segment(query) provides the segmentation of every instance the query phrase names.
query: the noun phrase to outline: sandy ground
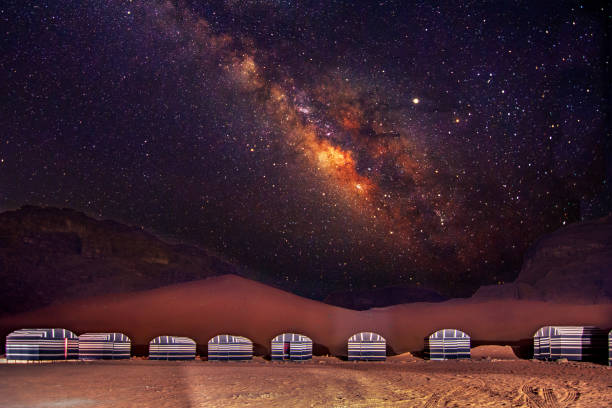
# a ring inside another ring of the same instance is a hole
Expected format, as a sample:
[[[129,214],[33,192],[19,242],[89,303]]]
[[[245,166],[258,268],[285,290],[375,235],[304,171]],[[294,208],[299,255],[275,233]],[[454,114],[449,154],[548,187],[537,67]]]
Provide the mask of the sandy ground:
[[[523,360],[497,360],[430,362],[405,355],[394,357],[383,363],[347,362],[331,357],[315,357],[312,361],[299,363],[271,362],[258,357],[249,362],[158,362],[141,359],[113,362],[66,362],[50,364],[0,364],[0,405],[4,408],[83,407],[319,407],[493,407],[549,408],[558,407],[612,407],[612,370],[606,366],[587,363],[558,363]]]

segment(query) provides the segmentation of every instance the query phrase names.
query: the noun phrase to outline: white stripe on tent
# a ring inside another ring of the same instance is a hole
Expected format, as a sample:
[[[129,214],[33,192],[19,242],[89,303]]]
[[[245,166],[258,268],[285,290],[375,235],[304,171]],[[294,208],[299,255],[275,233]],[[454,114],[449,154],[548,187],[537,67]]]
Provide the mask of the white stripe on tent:
[[[597,327],[591,326],[546,326],[539,329],[534,336],[534,358],[543,360],[548,359],[553,360],[561,358],[565,358],[577,361],[591,359],[597,359],[597,357],[605,346],[605,332]]]
[[[442,329],[431,334],[427,339],[427,347],[426,347],[430,360],[464,359],[470,358],[470,337],[463,331],[456,329]]]
[[[245,337],[229,335],[218,335],[209,340],[208,345],[208,360],[240,360],[251,359],[253,354],[253,344],[251,340]]]
[[[280,360],[284,359],[284,343],[287,342],[291,343],[289,353],[289,360],[304,360],[312,358],[312,340],[308,337],[304,335],[293,333],[284,333],[277,336],[271,340],[271,356],[273,360]]]
[[[190,338],[175,336],[169,336],[168,335],[155,337],[149,344],[149,358],[151,359],[174,360],[195,359],[196,351],[196,342]]]
[[[246,337],[230,335],[218,335],[214,337],[207,343],[221,344],[224,343],[248,343],[252,344],[252,341]]]
[[[121,333],[86,333],[79,336],[79,359],[126,359],[131,357],[131,341],[128,336]]]
[[[196,343],[195,341],[187,337],[171,336],[166,335],[162,336],[159,336],[151,340],[150,344],[191,344],[195,345]]]
[[[351,342],[386,342],[386,339],[380,335],[375,333],[369,332],[362,332],[354,335],[350,337],[348,341]]]
[[[272,342],[290,342],[294,341],[307,342],[312,342],[312,340],[308,337],[304,335],[292,333],[284,333],[277,336],[273,339],[272,338]]]
[[[609,361],[609,365],[612,366],[612,330],[611,330],[608,335],[608,343]]]
[[[385,338],[378,334],[370,332],[361,332],[350,337],[348,341],[348,359],[352,361],[359,360],[367,361],[368,360],[378,361],[386,359],[386,342]]]
[[[76,359],[78,356],[78,337],[72,332],[66,329],[52,328],[39,328],[33,329],[30,328],[17,330],[6,336],[6,357],[8,361],[15,360],[27,361],[44,360],[53,360]]]

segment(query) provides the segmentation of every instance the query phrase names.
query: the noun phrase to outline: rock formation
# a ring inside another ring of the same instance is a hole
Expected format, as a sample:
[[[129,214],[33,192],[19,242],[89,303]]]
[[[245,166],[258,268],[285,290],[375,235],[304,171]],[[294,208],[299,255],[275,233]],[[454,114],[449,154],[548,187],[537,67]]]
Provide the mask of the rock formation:
[[[230,273],[240,274],[243,269],[213,253],[191,246],[168,244],[139,228],[131,227],[112,221],[100,221],[70,209],[46,208],[26,206],[18,210],[0,213],[0,278],[4,284],[0,288],[0,313],[10,313],[34,309],[58,301],[81,297],[154,288],[166,285]]]
[[[523,265],[518,277],[513,283],[481,287],[472,298],[478,300],[498,298],[507,298],[564,302],[603,303],[612,301],[612,215],[593,221],[573,224],[540,238],[526,253]]]

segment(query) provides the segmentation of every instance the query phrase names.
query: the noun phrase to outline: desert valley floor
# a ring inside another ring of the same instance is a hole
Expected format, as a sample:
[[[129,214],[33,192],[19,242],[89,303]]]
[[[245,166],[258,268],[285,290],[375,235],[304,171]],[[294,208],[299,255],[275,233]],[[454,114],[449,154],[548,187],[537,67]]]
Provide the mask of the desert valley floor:
[[[563,363],[489,359],[464,361],[431,362],[400,354],[383,363],[349,362],[330,357],[318,357],[303,363],[273,363],[258,357],[249,362],[160,362],[137,359],[128,361],[84,362],[67,362],[51,364],[0,364],[0,396],[2,408],[95,407],[280,407],[522,407],[528,408],[612,407],[612,369],[603,365],[569,362]]]

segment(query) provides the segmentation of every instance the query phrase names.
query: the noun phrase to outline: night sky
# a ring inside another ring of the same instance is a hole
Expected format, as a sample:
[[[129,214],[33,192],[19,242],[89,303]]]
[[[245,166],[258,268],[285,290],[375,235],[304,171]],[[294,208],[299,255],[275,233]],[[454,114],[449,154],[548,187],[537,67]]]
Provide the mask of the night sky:
[[[261,273],[264,279],[304,295],[319,298],[332,291],[418,283],[452,296],[467,296],[480,285],[513,280],[519,271],[525,249],[540,235],[601,213],[610,134],[609,7],[606,2],[520,1],[339,1],[245,0],[165,2],[137,0],[12,1],[0,4],[2,58],[0,62],[0,211],[28,204],[68,207],[145,228],[161,237],[211,248]]]

